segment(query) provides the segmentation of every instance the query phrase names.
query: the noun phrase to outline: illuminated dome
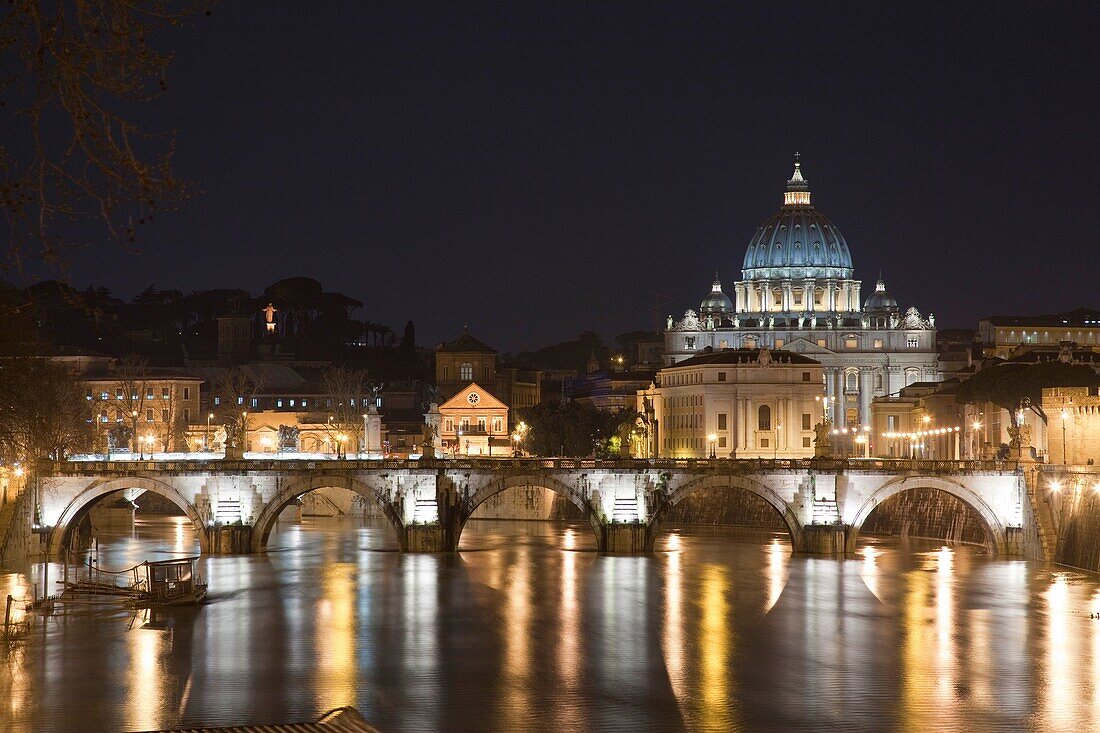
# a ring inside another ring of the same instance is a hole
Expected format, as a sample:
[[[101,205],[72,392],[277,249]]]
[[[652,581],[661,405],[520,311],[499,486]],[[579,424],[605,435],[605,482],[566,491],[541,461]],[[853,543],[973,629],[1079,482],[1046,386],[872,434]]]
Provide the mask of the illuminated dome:
[[[783,206],[759,226],[748,247],[743,262],[743,276],[744,280],[817,278],[852,279],[853,267],[848,246],[842,234],[829,219],[813,207],[808,182],[804,179],[796,156],[794,173],[787,183]]]
[[[868,298],[863,307],[864,312],[888,312],[897,313],[900,309],[897,301],[886,289],[885,283],[880,276],[876,284],[875,292]]]
[[[704,318],[709,315],[716,316],[723,316],[734,312],[734,306],[730,298],[723,293],[721,284],[716,274],[711,291],[703,301],[700,306],[700,315]]]

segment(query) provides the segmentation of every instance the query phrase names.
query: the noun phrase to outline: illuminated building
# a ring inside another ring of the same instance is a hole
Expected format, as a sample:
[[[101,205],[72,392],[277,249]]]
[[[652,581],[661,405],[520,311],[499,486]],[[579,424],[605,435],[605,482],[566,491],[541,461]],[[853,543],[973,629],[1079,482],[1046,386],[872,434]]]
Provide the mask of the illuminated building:
[[[698,311],[688,310],[678,322],[669,317],[665,334],[665,365],[679,364],[708,348],[715,350],[768,348],[804,354],[822,364],[830,420],[841,426],[869,425],[871,398],[896,394],[907,385],[942,380],[937,360],[934,319],[911,307],[903,312],[880,277],[872,294],[861,305],[861,282],[855,279],[851,255],[845,238],[831,221],[813,206],[809,187],[796,160],[793,174],[787,183],[782,207],[759,226],[749,243],[742,262],[742,278],[734,284],[732,299],[725,293],[717,277]]]
[[[814,456],[814,426],[821,418],[824,392],[822,364],[801,354],[765,349],[707,350],[681,362],[660,369],[651,388],[637,392],[637,408],[647,429],[648,446],[635,447],[638,457],[807,458]]]

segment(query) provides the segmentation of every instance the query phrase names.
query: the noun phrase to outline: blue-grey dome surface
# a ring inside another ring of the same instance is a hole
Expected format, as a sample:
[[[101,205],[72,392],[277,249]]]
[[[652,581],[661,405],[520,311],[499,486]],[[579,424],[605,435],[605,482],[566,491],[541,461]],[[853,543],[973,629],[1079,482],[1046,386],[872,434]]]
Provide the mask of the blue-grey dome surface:
[[[716,278],[712,285],[712,290],[701,303],[700,308],[700,315],[704,317],[708,315],[726,315],[732,313],[734,309],[733,301],[722,291],[722,287],[720,281]]]
[[[743,263],[743,279],[822,277],[845,279],[851,278],[853,266],[848,246],[842,234],[828,218],[811,205],[809,185],[801,175],[800,166],[796,161],[794,174],[787,184],[783,206],[759,226],[746,251]]]
[[[863,308],[864,312],[888,311],[897,313],[900,309],[897,300],[886,290],[885,283],[880,277],[876,284],[875,292],[865,301]]]

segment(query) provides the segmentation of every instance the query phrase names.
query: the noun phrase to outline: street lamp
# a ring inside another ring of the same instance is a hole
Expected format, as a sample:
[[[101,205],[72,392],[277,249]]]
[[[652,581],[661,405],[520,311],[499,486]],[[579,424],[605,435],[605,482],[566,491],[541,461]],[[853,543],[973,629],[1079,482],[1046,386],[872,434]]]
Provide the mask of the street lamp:
[[[707,436],[710,447],[710,458],[712,459],[716,458],[716,450],[715,452],[717,438],[716,434],[712,433]]]
[[[1067,465],[1066,436],[1066,426],[1069,415],[1068,411],[1063,407],[1060,414],[1061,416],[1063,450],[1063,465]]]
[[[204,448],[208,453],[210,450],[210,431],[211,421],[215,415],[211,412],[212,413],[208,413],[206,421],[206,431],[204,437]]]

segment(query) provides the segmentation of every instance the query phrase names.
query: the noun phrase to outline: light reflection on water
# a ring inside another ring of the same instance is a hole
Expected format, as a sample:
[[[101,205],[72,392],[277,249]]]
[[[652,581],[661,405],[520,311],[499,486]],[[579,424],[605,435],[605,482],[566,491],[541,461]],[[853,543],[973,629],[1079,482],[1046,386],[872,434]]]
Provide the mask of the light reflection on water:
[[[1100,578],[1022,560],[996,560],[972,548],[874,541],[848,561],[791,556],[785,537],[741,530],[685,529],[664,534],[653,557],[600,557],[587,525],[480,521],[470,523],[458,555],[401,555],[389,527],[347,520],[310,520],[278,527],[266,556],[202,558],[200,572],[210,583],[210,602],[199,610],[181,609],[131,625],[129,613],[80,611],[48,619],[0,665],[0,731],[117,730],[311,719],[323,709],[353,703],[382,730],[538,731],[928,730],[1090,730],[1100,728],[1100,620]],[[194,535],[182,521],[162,520],[100,537],[101,565],[121,568],[149,558],[197,552]],[[0,572],[0,593],[24,597],[38,572]]]

